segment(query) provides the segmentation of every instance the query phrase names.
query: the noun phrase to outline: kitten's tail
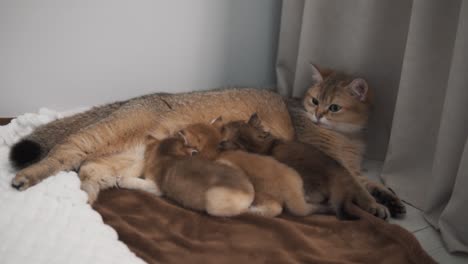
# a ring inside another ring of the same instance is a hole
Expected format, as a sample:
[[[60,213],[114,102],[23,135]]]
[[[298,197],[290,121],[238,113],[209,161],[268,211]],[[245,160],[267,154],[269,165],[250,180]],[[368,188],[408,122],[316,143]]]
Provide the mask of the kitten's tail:
[[[85,127],[95,123],[109,115],[120,107],[124,102],[117,102],[111,104],[95,107],[87,111],[53,121],[47,124],[38,127],[30,134],[12,146],[9,154],[9,158],[11,163],[15,169],[22,169],[43,159],[49,152],[52,148],[73,133]]]

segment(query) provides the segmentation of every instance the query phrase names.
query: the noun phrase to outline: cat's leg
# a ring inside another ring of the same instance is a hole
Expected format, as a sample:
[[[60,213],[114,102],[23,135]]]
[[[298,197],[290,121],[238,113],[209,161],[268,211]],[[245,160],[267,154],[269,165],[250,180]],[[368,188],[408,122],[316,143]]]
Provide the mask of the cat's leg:
[[[352,194],[353,200],[360,208],[379,218],[386,220],[389,216],[389,209],[385,206],[377,202],[374,198],[369,195],[368,191],[363,188],[360,184],[356,182],[356,187]],[[355,181],[354,178],[353,181]]]
[[[400,217],[406,214],[406,208],[404,204],[398,197],[391,189],[384,186],[384,185],[371,180],[366,177],[361,175],[362,176],[358,176],[358,179],[371,195],[375,198],[377,202],[386,206],[389,210],[392,217]]]
[[[391,217],[399,217],[405,215],[406,211],[406,208],[404,204],[398,197],[396,194],[382,184],[374,181],[368,178],[362,174],[361,164],[362,162],[360,158],[363,155],[352,155],[353,152],[349,150],[347,156],[342,156],[340,160],[342,164],[361,185],[373,196],[378,203],[386,206],[390,212]]]
[[[259,192],[255,193],[255,197],[254,201],[248,210],[249,213],[258,215],[266,217],[275,217],[281,214],[283,209],[281,203],[277,201],[272,197],[270,195],[266,194],[258,193]]]
[[[81,167],[79,171],[79,175],[81,182],[81,189],[88,194],[88,203],[93,204],[96,200],[99,194],[100,190],[102,190],[117,186],[117,177],[113,173],[112,169],[108,166],[95,162],[87,162]]]
[[[142,140],[148,129],[154,126],[154,116],[148,111],[135,111],[130,112],[116,113],[101,121],[70,136],[62,143],[55,146],[44,159],[24,169],[20,170],[12,180],[12,186],[20,190],[24,190],[36,184],[44,179],[61,171],[69,171],[79,168],[81,164],[89,155],[104,154],[119,151],[127,145],[133,140]]]
[[[406,208],[403,202],[399,198],[393,191],[382,184],[372,180],[362,174],[361,165],[361,160],[350,160],[344,164],[347,169],[359,182],[375,199],[378,203],[383,205],[387,207],[392,217],[400,217],[406,214]]]
[[[404,204],[398,197],[395,193],[388,188],[382,184],[374,181],[370,179],[361,173],[361,160],[350,161],[344,163],[346,168],[358,181],[375,199],[378,203],[386,206],[390,212],[392,217],[398,217],[402,216],[406,214],[406,208]]]
[[[161,190],[155,182],[151,180],[132,177],[118,177],[117,182],[118,187],[121,188],[136,190],[140,190],[148,192],[153,194],[157,196],[161,196],[162,194]]]

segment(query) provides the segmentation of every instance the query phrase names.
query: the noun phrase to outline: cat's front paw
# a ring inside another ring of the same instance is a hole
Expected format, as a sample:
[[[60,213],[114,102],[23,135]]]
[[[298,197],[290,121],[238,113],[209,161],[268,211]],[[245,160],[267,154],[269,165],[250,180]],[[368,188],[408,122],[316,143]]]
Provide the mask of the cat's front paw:
[[[390,217],[390,213],[387,207],[384,206],[375,202],[373,202],[366,207],[360,206],[362,209],[375,216],[381,219],[386,220]]]
[[[381,186],[375,185],[377,186],[369,186],[371,187],[369,191],[370,191],[371,195],[377,200],[377,202],[387,207],[392,217],[397,218],[404,216],[406,213],[406,208],[404,204],[403,203],[390,188],[388,188]]]
[[[391,214],[388,209],[388,208],[380,204],[376,203],[375,209],[376,213],[374,214],[375,216],[384,220],[388,220]]]
[[[354,201],[360,208],[369,213],[381,219],[386,220],[390,217],[390,213],[388,209],[384,205],[377,203],[375,199],[371,196],[368,194],[366,190],[362,190],[364,195],[356,196],[355,195]]]
[[[21,171],[16,174],[16,176],[12,179],[11,186],[14,188],[20,191],[21,191],[25,190],[34,185],[38,182],[35,178],[30,176],[30,175],[23,173]]]

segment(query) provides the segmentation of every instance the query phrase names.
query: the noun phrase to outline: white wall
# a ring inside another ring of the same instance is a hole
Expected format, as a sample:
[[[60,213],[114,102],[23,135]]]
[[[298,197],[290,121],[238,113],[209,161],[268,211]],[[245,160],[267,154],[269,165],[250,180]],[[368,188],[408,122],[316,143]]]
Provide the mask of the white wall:
[[[15,116],[24,112],[34,111],[43,106],[61,110],[104,103],[157,91],[174,92],[214,88],[227,85],[262,86],[275,84],[274,65],[281,4],[280,0],[110,0],[0,0],[0,116]]]

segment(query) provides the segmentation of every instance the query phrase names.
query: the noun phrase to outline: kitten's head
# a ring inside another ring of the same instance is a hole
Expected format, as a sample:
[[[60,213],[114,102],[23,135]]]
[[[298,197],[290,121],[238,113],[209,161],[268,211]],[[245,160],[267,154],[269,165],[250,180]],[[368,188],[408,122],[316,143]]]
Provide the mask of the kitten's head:
[[[187,157],[192,156],[195,150],[194,148],[185,145],[185,143],[183,139],[179,137],[169,137],[162,140],[156,139],[153,135],[148,135],[146,141],[147,151],[154,152],[154,158],[161,157]]]
[[[197,150],[192,154],[196,154],[204,158],[213,159],[217,157],[218,153],[218,145],[221,140],[220,128],[222,125],[222,117],[217,117],[219,118],[213,120],[210,124],[198,123],[190,125],[183,129],[178,132],[178,136],[184,140],[185,146]]]
[[[259,117],[255,112],[247,122],[243,121],[234,121],[226,124],[221,127],[222,141],[219,146],[220,150],[234,150],[238,149],[256,153],[266,154],[269,150],[275,139],[270,133],[264,130]]]
[[[361,131],[367,125],[368,117],[370,112],[372,95],[367,83],[363,78],[353,78],[344,74],[328,70],[321,70],[311,64],[312,68],[313,86],[308,89],[303,100],[303,104],[309,118],[317,125],[329,129],[344,133],[353,133]]]

